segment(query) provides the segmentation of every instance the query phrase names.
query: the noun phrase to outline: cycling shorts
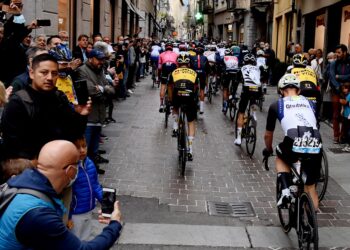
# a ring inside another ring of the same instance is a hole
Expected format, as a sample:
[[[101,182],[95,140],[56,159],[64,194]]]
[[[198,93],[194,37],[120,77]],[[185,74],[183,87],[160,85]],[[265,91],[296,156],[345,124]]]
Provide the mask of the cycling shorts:
[[[276,148],[276,153],[279,158],[288,165],[290,166],[294,163],[301,159],[301,167],[302,171],[306,174],[306,180],[305,185],[312,185],[316,183],[320,176],[320,172],[322,161],[322,151],[318,154],[305,154],[297,153],[292,151],[293,144],[293,140],[289,137],[285,137],[283,142],[279,144]]]
[[[223,79],[222,84],[223,88],[229,88],[229,85],[232,80],[232,84],[237,84],[237,85],[239,84],[238,77],[238,71],[234,72],[236,71],[232,71],[228,72],[225,72],[223,76]]]
[[[255,104],[257,99],[261,98],[262,94],[262,88],[260,87],[252,87],[244,86],[241,94],[241,98],[239,104],[239,109],[238,109],[240,113],[245,113],[245,111],[248,105],[249,101],[253,103],[251,104]]]
[[[154,64],[157,68],[158,66],[159,56],[151,56],[150,58],[152,67]]]
[[[173,107],[178,108],[182,106],[180,105],[186,105],[185,114],[186,112],[187,121],[190,122],[194,121],[197,117],[197,105],[195,99],[195,94],[193,93],[189,96],[178,96],[177,93],[180,90],[175,88],[173,94]]]
[[[204,72],[201,73],[197,72],[197,80],[199,83],[200,89],[203,90],[205,89],[206,85],[206,73]]]
[[[177,65],[173,63],[165,63],[162,65],[161,72],[161,84],[167,84],[167,80],[169,76],[177,67]]]

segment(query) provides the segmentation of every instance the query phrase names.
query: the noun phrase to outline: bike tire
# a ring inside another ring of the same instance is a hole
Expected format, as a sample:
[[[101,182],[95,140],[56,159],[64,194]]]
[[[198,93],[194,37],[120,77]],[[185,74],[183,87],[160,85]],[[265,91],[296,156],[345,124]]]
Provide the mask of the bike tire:
[[[210,83],[209,86],[207,94],[208,101],[211,105],[212,101],[212,89]]]
[[[311,249],[318,250],[318,229],[316,213],[311,199],[308,194],[304,192],[301,195],[299,200],[298,219],[297,233],[298,237],[299,249]]]
[[[237,111],[237,107],[235,102],[233,100],[229,100],[229,113],[231,121],[234,121]]]
[[[164,109],[165,117],[165,123],[164,126],[166,130],[168,126],[168,120],[169,116],[168,111],[168,105],[165,105],[165,111]]]
[[[280,221],[283,231],[284,232],[288,234],[292,227],[291,224],[291,220],[292,216],[291,215],[291,211],[290,207],[286,208],[277,207],[278,217]],[[282,193],[282,184],[279,179],[280,178],[277,178],[276,185],[276,200],[277,202],[280,198]]]
[[[181,133],[180,142],[180,147],[181,149],[179,153],[181,154],[180,168],[181,170],[181,176],[184,176],[185,172],[187,157],[187,144],[186,133],[186,129],[183,118],[182,120],[182,124],[181,129],[180,135]]]
[[[327,189],[329,176],[329,172],[328,167],[329,167],[328,163],[328,159],[325,151],[323,149],[322,154],[322,159],[321,163],[320,176],[317,182],[316,183],[316,189],[318,193],[318,195],[319,201],[323,200],[325,194]]]
[[[256,124],[253,117],[251,115],[248,119],[248,121],[245,128],[245,137],[247,154],[252,158],[253,155],[255,150],[257,137],[256,134]]]

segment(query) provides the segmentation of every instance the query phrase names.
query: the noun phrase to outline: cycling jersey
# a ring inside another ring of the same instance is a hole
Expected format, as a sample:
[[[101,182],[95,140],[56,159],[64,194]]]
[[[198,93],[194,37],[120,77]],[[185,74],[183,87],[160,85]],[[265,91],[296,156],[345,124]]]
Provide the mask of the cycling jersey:
[[[177,66],[177,59],[178,55],[175,52],[171,51],[166,51],[160,54],[158,68],[161,69],[162,69],[163,64],[168,63],[176,64]]]
[[[246,87],[259,87],[261,86],[260,77],[260,70],[257,66],[253,65],[244,65],[241,69],[242,75],[244,82],[243,86]]]
[[[301,85],[301,91],[303,91],[305,89],[311,89],[318,90],[318,86],[317,79],[316,75],[314,71],[311,67],[308,66],[304,68],[303,67],[297,68],[299,67],[293,67],[290,69],[290,73],[295,74],[299,80]]]
[[[221,58],[223,58],[225,55],[225,50],[227,49],[223,48],[219,48],[218,51]]]
[[[235,56],[225,56],[224,55],[223,60],[225,67],[226,72],[233,71],[237,71],[239,68],[239,62],[237,57]]]
[[[197,106],[195,100],[195,93],[197,74],[195,71],[189,68],[179,68],[174,70],[171,76],[173,83],[174,81],[174,86],[173,105],[176,109],[182,105],[186,105],[187,108],[185,110],[188,122],[192,122],[196,118],[197,112]]]
[[[275,103],[270,106],[267,121],[266,130],[270,131],[274,131],[276,118],[280,121],[285,136],[293,140],[292,151],[296,153],[303,153],[316,154],[320,153],[320,149],[322,148],[321,137],[317,127],[317,123],[313,104],[306,97],[299,95],[301,96],[292,96],[281,98]]]
[[[151,49],[151,57],[159,57],[160,53],[162,49],[161,47],[157,45],[153,45]]]
[[[205,51],[204,53],[204,57],[205,55],[210,63],[215,63],[216,61],[216,52],[214,51]]]
[[[261,56],[259,57],[257,57],[256,60],[256,66],[260,68],[260,66],[266,67],[264,66],[266,66],[266,58],[265,58]]]
[[[197,73],[197,77],[199,81],[200,85],[200,89],[204,89],[206,85],[206,72],[209,72],[210,70],[207,57],[206,57],[203,55],[197,55],[193,57],[190,57],[191,61],[191,68]]]

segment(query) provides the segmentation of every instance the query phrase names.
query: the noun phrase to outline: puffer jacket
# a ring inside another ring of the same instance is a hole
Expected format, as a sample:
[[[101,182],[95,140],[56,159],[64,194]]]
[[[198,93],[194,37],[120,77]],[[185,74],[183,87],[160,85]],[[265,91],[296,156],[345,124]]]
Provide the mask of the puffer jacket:
[[[96,204],[96,199],[101,202],[102,198],[102,188],[98,181],[98,177],[97,173],[96,168],[93,162],[88,157],[84,161],[79,162],[79,170],[77,178],[73,185],[73,193],[71,207],[71,215],[78,214],[86,213],[94,209]]]

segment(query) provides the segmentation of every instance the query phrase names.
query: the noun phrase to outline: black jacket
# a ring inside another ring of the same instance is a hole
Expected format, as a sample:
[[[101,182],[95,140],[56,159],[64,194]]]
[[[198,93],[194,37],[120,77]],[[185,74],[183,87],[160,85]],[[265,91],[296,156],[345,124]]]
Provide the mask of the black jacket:
[[[84,134],[87,118],[75,112],[64,93],[57,90],[46,93],[37,92],[29,86],[24,89],[19,91],[12,95],[2,114],[1,123],[1,128],[3,135],[3,139],[5,151],[5,158],[21,158],[32,159],[37,157],[39,152],[43,145],[50,141],[58,139],[63,139],[73,141]]]

